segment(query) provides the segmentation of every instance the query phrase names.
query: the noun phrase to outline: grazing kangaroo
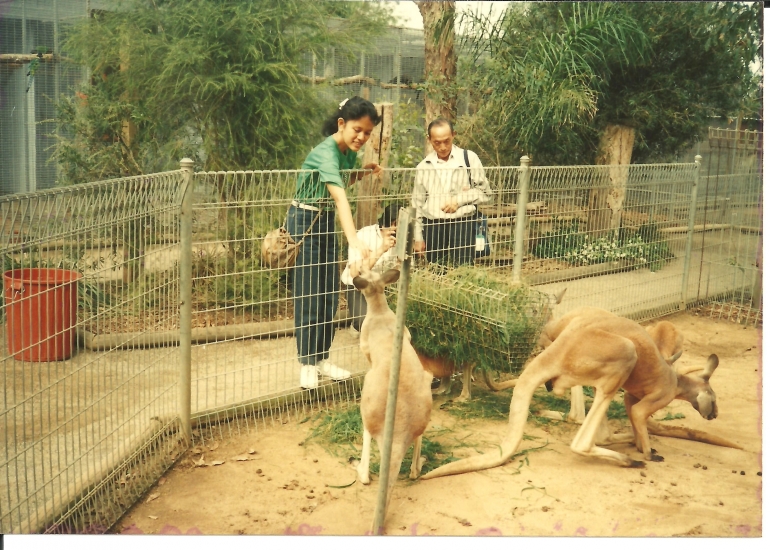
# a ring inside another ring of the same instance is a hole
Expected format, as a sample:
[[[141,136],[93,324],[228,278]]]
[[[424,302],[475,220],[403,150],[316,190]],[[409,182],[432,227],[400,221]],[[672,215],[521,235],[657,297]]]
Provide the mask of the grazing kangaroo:
[[[451,391],[451,376],[461,369],[451,361],[443,357],[431,358],[417,352],[424,367],[433,377],[441,379],[439,387],[434,390],[434,394],[445,394]],[[460,395],[456,401],[466,401],[471,398],[472,376],[475,365],[471,364],[463,366],[462,390]],[[493,381],[488,369],[482,369],[482,375],[485,382],[491,391],[499,391],[516,386],[516,379],[500,383]],[[553,297],[549,306],[548,318],[552,319],[552,306],[560,304],[566,292],[566,287]],[[537,343],[542,345],[541,340]],[[535,311],[535,315],[539,312]]]
[[[397,280],[400,274],[399,270],[391,269],[380,275],[372,271],[365,271],[353,280],[354,286],[362,292],[367,302],[367,312],[360,331],[360,348],[372,367],[365,376],[361,396],[360,410],[364,427],[362,457],[357,469],[360,481],[364,484],[370,484],[369,469],[372,436],[376,441],[381,453],[384,445],[384,428],[396,322],[396,315],[388,306],[384,293],[385,286]],[[385,508],[386,512],[403,459],[410,445],[414,444],[410,478],[417,479],[423,464],[420,458],[422,435],[429,423],[433,403],[431,391],[431,375],[425,371],[410,342],[409,332],[404,330],[396,411],[394,424],[388,487]]]
[[[515,453],[522,439],[532,396],[537,387],[548,382],[555,394],[562,395],[568,387],[589,385],[595,388],[594,402],[573,440],[570,450],[585,456],[606,458],[626,467],[643,467],[645,463],[618,452],[596,446],[596,437],[615,392],[622,386],[626,391],[625,407],[631,423],[637,448],[647,461],[662,460],[650,447],[646,421],[649,416],[675,399],[685,399],[709,421],[717,416],[716,397],[708,382],[718,364],[717,355],[711,355],[703,372],[695,377],[676,373],[660,352],[649,332],[633,321],[616,316],[585,311],[575,314],[546,348],[523,371],[514,390],[510,408],[508,433],[503,441],[501,451],[465,459],[445,465],[424,475],[423,479],[480,470],[502,465]]]
[[[683,338],[674,325],[667,321],[662,321],[657,324],[646,328],[663,356],[671,365],[681,356],[682,350]],[[587,315],[617,317],[615,314],[600,308],[586,306],[572,311],[555,320],[551,319],[545,326],[538,343],[543,348],[548,347],[569,324],[576,318],[583,318]],[[582,423],[585,418],[585,400],[581,386],[577,386],[571,389],[570,396],[571,400],[570,409],[567,418],[575,423]],[[604,421],[601,433],[609,435],[608,427]],[[545,415],[554,417],[561,414],[553,413]]]
[[[668,365],[673,368],[673,363],[683,354],[683,336],[671,322],[664,320],[645,328]],[[698,430],[676,426],[661,424],[647,417],[647,432],[656,435],[689,440],[738,449],[743,447],[721,437]],[[583,307],[573,311],[547,325],[541,337],[541,344],[547,346],[574,320],[596,317],[619,318],[615,314],[603,309],[592,307]],[[615,443],[635,442],[635,434],[611,434],[606,416],[602,421],[596,437],[596,445],[607,445]],[[571,388],[571,407],[569,419],[581,422],[585,417],[584,395],[581,387]],[[673,371],[679,375],[689,374],[695,370],[701,370],[701,367]],[[635,369],[634,373],[639,377],[644,376],[654,378],[654,373],[643,373]],[[664,368],[661,372],[668,374]]]

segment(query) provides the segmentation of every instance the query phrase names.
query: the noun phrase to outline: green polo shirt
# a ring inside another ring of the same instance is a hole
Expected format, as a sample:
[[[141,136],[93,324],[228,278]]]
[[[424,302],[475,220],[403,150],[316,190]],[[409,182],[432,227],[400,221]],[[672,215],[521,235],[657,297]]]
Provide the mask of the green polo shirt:
[[[341,177],[340,170],[351,169],[355,167],[357,156],[356,152],[349,150],[344,154],[340,151],[336,142],[333,137],[329,136],[311,151],[301,166],[301,170],[312,170],[312,172],[302,174],[298,177],[295,198],[298,202],[313,206],[329,202],[331,197],[325,184],[330,184],[345,188]]]

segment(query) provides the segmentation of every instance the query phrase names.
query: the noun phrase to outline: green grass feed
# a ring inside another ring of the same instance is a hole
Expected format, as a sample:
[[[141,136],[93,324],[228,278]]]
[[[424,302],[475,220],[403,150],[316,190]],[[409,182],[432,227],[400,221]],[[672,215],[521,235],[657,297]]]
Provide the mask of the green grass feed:
[[[524,285],[513,285],[507,276],[490,272],[476,267],[463,267],[452,269],[430,266],[411,273],[405,325],[410,329],[414,348],[426,356],[446,358],[458,365],[475,364],[477,368],[487,369],[514,374],[519,373],[535,346],[549,313],[549,299],[547,295]],[[397,300],[397,284],[388,289],[389,304],[395,311]]]

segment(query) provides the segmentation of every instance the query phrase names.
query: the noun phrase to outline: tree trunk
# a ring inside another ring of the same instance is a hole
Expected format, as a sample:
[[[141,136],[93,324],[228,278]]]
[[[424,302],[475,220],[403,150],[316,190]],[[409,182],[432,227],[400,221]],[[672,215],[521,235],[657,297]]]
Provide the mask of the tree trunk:
[[[426,130],[429,123],[439,117],[443,117],[454,122],[456,111],[456,97],[452,87],[455,80],[457,59],[454,51],[455,31],[455,1],[423,1],[415,0],[422,16],[425,47],[425,70],[424,75],[427,88],[424,98],[426,113],[425,121]],[[426,141],[426,154],[432,151],[430,143]]]
[[[589,234],[593,237],[603,236],[612,231],[616,232],[620,227],[623,204],[625,198],[628,175],[628,164],[630,164],[635,135],[634,128],[617,124],[608,124],[601,133],[596,165],[611,165],[608,171],[609,181],[606,186],[592,189],[589,196],[588,227]]]
[[[364,151],[363,166],[374,161],[384,168],[388,165],[393,125],[393,103],[383,103],[374,105],[383,120],[374,129]],[[356,207],[355,222],[358,229],[375,223],[380,214],[385,172],[375,176],[365,176],[358,184],[358,199]]]

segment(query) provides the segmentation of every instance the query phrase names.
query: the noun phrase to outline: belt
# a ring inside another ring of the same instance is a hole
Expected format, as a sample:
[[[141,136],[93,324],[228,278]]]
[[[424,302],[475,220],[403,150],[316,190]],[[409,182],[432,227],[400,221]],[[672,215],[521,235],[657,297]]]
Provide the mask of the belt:
[[[302,209],[313,211],[318,211],[321,210],[317,207],[297,202],[299,201],[293,200],[291,203],[291,205],[296,207]]]

